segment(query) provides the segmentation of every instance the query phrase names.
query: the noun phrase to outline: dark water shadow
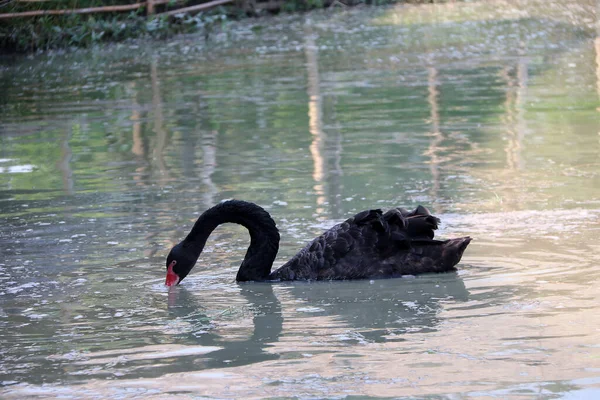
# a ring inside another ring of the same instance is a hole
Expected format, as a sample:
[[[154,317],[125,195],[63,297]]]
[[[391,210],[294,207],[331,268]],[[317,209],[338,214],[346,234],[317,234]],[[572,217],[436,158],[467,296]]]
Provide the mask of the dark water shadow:
[[[286,288],[293,297],[300,300],[305,304],[295,310],[306,317],[305,309],[310,315],[316,316],[329,315],[359,336],[349,341],[364,341],[377,342],[405,340],[402,335],[415,332],[423,333],[437,331],[437,326],[442,319],[439,315],[446,303],[467,302],[470,296],[462,279],[455,273],[447,273],[419,276],[412,278],[390,279],[338,282],[297,282],[286,284]]]
[[[240,293],[253,315],[253,333],[248,339],[232,341],[225,339],[215,332],[209,331],[198,336],[192,335],[180,336],[186,343],[195,342],[199,345],[222,347],[222,349],[212,352],[202,359],[201,363],[204,368],[218,368],[239,366],[278,358],[278,355],[266,351],[269,345],[277,341],[282,333],[283,317],[281,311],[281,305],[274,293],[272,285],[258,283],[254,285],[241,285]],[[180,318],[193,323],[195,319],[205,320],[210,319],[204,314],[198,314],[198,310],[203,310],[201,296],[195,296],[184,287],[180,286],[171,291],[168,298],[169,304],[169,315],[175,318]],[[197,361],[195,356],[186,361],[193,363],[187,366],[185,358],[178,360],[176,370],[183,371],[197,368]]]

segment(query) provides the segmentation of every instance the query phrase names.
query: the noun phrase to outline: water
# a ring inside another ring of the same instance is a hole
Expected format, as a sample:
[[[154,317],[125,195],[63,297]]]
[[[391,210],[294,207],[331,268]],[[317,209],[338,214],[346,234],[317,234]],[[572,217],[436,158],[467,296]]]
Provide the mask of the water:
[[[296,398],[392,397],[431,398],[543,398],[588,399],[600,397],[600,296],[597,289],[600,278],[600,118],[600,41],[597,37],[595,2],[487,2],[322,12],[243,21],[213,35],[207,43],[200,34],[166,42],[123,44],[68,54],[43,54],[5,62],[0,72],[0,388],[2,398],[241,398],[285,397]],[[260,284],[235,284],[234,277],[249,240],[242,227],[224,226],[215,231],[199,263],[183,284],[169,292],[164,286],[164,259],[170,247],[184,237],[199,213],[224,198],[248,199],[264,206],[277,221],[283,239],[276,266],[326,228],[365,208],[425,205],[442,218],[441,237],[470,235],[474,238],[456,273],[377,281]]]

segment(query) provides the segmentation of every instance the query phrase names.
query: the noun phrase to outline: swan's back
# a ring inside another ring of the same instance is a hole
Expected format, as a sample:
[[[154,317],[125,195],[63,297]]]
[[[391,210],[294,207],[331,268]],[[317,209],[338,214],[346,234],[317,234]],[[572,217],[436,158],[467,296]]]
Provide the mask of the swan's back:
[[[380,209],[364,211],[333,227],[312,241],[288,262],[270,274],[269,279],[276,280],[327,280],[383,278],[426,273],[452,271],[460,259],[471,239],[467,237],[442,241],[434,240],[434,230],[438,228],[439,219],[431,215],[425,207],[420,206],[410,212],[402,208],[391,209],[384,214]]]

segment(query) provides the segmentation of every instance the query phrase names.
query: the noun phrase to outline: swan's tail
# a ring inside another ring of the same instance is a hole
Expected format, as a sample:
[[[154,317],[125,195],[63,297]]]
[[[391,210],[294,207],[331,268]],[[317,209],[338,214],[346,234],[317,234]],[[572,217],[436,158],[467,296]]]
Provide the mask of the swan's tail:
[[[415,240],[411,241],[412,248],[406,260],[406,264],[410,266],[409,270],[416,269],[419,273],[428,272],[440,272],[453,271],[460,260],[465,250],[471,241],[471,237],[463,237],[446,240]],[[412,271],[407,273],[413,274]]]
[[[465,250],[471,241],[472,239],[468,236],[466,237],[456,238],[447,240],[442,246],[443,246],[442,258],[446,264],[450,264],[452,269],[460,261]]]

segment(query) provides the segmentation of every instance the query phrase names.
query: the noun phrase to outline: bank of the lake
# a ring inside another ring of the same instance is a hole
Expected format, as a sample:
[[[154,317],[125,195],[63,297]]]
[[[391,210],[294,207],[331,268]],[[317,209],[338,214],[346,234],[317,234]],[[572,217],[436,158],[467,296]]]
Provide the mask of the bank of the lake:
[[[258,17],[283,12],[300,12],[322,8],[345,8],[358,5],[362,6],[401,3],[413,4],[426,3],[442,3],[446,0],[251,0],[221,0],[203,1],[191,0],[169,1],[159,0],[136,2],[132,0],[112,0],[108,1],[90,0],[70,0],[58,2],[6,0],[0,2],[0,53],[23,53],[35,51],[62,48],[81,48],[104,42],[116,42],[139,38],[163,39],[186,33],[203,32],[205,37],[223,28],[226,22],[248,17]]]

